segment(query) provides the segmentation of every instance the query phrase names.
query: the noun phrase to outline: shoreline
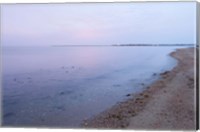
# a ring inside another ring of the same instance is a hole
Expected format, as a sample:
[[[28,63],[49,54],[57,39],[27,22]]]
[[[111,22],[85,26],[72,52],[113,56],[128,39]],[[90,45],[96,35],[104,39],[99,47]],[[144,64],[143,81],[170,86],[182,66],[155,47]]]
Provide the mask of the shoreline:
[[[123,102],[120,102],[110,108],[99,114],[89,119],[83,121],[80,127],[87,128],[97,128],[128,129],[154,129],[161,130],[159,129],[168,130],[174,129],[181,130],[195,130],[195,107],[194,96],[195,98],[194,89],[194,52],[195,48],[186,48],[182,49],[178,49],[169,55],[177,60],[177,65],[170,71],[166,71],[160,74],[161,78],[152,83],[151,85],[146,87],[146,88],[142,93],[138,94],[129,94],[130,98]]]

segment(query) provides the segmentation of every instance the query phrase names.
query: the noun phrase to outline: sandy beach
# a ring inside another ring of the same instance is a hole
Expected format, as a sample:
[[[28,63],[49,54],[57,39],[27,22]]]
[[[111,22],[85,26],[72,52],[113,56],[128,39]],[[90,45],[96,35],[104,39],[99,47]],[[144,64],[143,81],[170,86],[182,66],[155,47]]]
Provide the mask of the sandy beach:
[[[169,55],[173,57],[178,60],[178,65],[170,71],[166,71],[160,74],[160,79],[156,81],[145,89],[142,93],[136,95],[130,94],[125,95],[131,98],[123,102],[120,102],[109,109],[97,115],[92,118],[86,120],[82,123],[82,127],[89,128],[96,128],[129,129],[139,129],[146,130],[144,129],[171,130],[195,130],[195,115],[196,111],[195,104],[195,90],[194,81],[195,83],[194,75],[195,71],[194,66],[194,48],[187,48],[183,49],[179,49]]]

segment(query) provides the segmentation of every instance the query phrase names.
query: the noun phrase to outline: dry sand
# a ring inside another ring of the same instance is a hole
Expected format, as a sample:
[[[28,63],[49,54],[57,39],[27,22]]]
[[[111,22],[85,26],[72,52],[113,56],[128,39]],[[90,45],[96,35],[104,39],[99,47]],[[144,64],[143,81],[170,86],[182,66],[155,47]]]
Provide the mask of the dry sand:
[[[145,91],[137,95],[127,95],[129,96],[134,96],[124,102],[120,102],[111,108],[94,117],[83,122],[82,126],[88,128],[109,128],[116,129],[114,128],[122,129],[120,128],[129,129],[139,129],[146,130],[144,129],[171,130],[195,130],[195,116],[196,112],[195,103],[195,96],[194,75],[195,71],[194,64],[194,48],[188,48],[186,49],[179,49],[175,52],[172,52],[170,55],[178,60],[177,66],[171,71],[167,71],[161,74],[161,78],[152,84],[151,86],[147,87]]]

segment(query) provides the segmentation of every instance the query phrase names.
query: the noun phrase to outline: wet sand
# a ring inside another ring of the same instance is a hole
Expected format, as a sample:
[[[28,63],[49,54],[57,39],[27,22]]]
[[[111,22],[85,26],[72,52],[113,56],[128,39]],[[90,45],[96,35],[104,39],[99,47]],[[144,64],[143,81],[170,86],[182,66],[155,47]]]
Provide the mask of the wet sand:
[[[82,123],[82,127],[89,128],[100,128],[105,129],[109,128],[116,129],[139,129],[146,130],[144,129],[171,130],[195,130],[195,114],[196,112],[195,103],[194,72],[194,48],[187,48],[185,49],[179,49],[169,55],[173,57],[178,60],[178,65],[170,71],[165,72],[160,74],[161,78],[146,88],[146,90],[141,93],[136,95],[130,94],[126,95],[131,98],[126,101],[120,102],[109,109],[92,118],[86,120]]]

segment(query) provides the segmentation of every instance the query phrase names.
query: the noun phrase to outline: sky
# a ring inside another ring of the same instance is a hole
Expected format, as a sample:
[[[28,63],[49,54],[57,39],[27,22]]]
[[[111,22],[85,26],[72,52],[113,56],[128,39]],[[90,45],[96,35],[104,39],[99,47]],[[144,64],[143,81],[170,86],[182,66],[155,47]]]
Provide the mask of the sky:
[[[44,45],[99,45],[122,44],[132,44],[136,43],[155,44],[167,44],[182,43],[187,44],[196,43],[196,2],[146,2],[136,3],[101,3],[67,4],[8,4],[1,5],[1,42],[3,46],[15,46],[24,45],[28,46],[37,45],[41,46]]]

